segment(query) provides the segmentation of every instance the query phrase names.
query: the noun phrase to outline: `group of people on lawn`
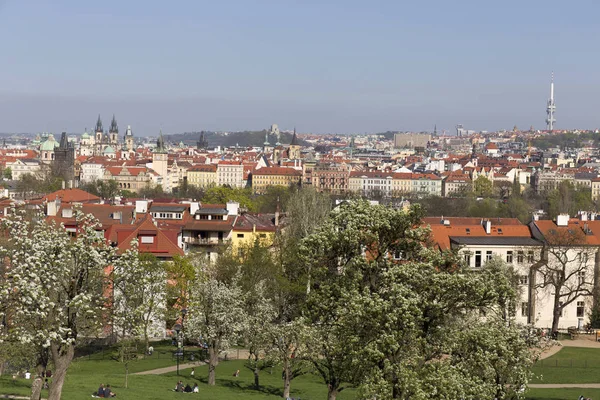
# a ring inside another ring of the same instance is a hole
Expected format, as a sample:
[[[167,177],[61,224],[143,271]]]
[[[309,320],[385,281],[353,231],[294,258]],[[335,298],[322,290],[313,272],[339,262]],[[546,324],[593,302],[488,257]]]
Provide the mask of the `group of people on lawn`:
[[[103,398],[107,398],[116,397],[116,395],[112,390],[110,384],[107,384],[106,387],[102,384],[101,384],[96,393],[96,397]]]
[[[181,381],[182,380],[178,381],[175,387],[174,391],[178,392],[193,393],[197,393],[199,392],[199,388],[197,383],[195,383],[193,388],[191,387],[189,383],[184,386],[183,382]]]

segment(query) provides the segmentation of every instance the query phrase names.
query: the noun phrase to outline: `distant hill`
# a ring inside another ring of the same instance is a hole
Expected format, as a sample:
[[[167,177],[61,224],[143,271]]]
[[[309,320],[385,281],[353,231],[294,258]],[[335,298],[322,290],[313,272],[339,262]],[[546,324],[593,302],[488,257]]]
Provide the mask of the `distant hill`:
[[[221,133],[204,131],[205,137],[208,142],[209,147],[223,146],[226,147],[234,146],[247,147],[251,146],[256,147],[262,147],[264,143],[266,131],[252,131],[234,132],[225,134]],[[200,132],[185,132],[187,133],[169,135],[165,136],[165,140],[174,144],[182,142],[187,145],[195,146],[200,136]],[[288,145],[291,141],[293,134],[281,132],[281,144]],[[269,141],[273,146],[276,142],[276,136],[269,136]],[[299,140],[299,145],[308,146],[306,142]]]

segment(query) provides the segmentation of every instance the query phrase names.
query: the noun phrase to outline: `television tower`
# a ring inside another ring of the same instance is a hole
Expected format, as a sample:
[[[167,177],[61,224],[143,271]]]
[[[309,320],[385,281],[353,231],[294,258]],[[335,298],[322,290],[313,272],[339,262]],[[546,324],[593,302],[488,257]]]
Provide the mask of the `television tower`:
[[[554,115],[556,108],[554,100],[554,75],[552,71],[551,86],[550,93],[550,97],[547,103],[547,109],[546,107],[547,116],[546,120],[547,128],[549,131],[553,131],[554,124],[556,121],[554,117]]]

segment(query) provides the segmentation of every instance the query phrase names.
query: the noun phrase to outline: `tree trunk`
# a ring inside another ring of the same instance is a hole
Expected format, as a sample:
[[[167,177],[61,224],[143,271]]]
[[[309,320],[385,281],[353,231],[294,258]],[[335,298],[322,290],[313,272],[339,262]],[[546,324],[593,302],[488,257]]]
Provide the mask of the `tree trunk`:
[[[329,386],[328,393],[328,400],[336,400],[338,392],[338,389],[331,386]]]
[[[284,369],[283,373],[284,383],[284,389],[283,398],[286,399],[290,396],[290,390],[291,382],[289,361],[287,358],[284,363]]]
[[[210,344],[208,349],[209,353],[209,360],[208,367],[209,371],[208,376],[208,385],[215,385],[215,378],[216,370],[215,372],[216,367],[218,364],[218,354],[217,350],[214,345]]]
[[[129,375],[128,363],[126,363],[125,366],[126,371],[125,378],[125,388],[128,388],[128,373]]]
[[[559,299],[560,299],[558,292],[558,287],[554,289],[557,290],[557,294],[555,296],[554,300],[553,315],[552,328],[552,332],[553,334],[558,331],[559,322],[561,314],[561,307]]]
[[[34,379],[32,386],[32,392],[30,398],[32,400],[39,400],[41,397],[41,393],[43,385],[43,381],[42,376],[46,368],[44,361],[40,361],[36,367],[36,375]]]
[[[256,390],[259,390],[260,387],[259,382],[259,375],[260,369],[259,371],[258,367],[255,367],[253,371],[254,375],[254,385]]]
[[[51,344],[51,352],[55,370],[52,377],[52,383],[49,390],[48,400],[60,400],[61,398],[62,389],[66,375],[67,370],[74,356],[74,345],[63,345],[63,348],[56,344]]]
[[[41,394],[43,383],[42,377],[38,375],[39,376],[36,376],[32,385],[32,392],[30,398],[30,400],[40,400],[41,398]]]

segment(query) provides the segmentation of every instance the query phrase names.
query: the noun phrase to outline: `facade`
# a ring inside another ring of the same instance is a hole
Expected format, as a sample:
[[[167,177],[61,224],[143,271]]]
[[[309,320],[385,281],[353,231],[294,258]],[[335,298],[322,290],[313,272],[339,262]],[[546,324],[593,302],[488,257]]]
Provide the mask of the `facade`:
[[[220,161],[217,166],[216,174],[217,180],[217,184],[220,186],[228,185],[228,186],[240,188],[245,186],[244,181],[244,167],[242,162],[236,161]]]
[[[145,188],[156,182],[155,177],[154,179],[155,172],[145,167],[114,166],[115,167],[106,167],[104,170],[103,180],[115,180],[119,189],[123,189],[136,192],[143,188]]]
[[[568,175],[552,172],[543,172],[539,171],[532,175],[531,180],[532,187],[534,191],[538,194],[545,194],[551,191],[556,189],[562,181],[568,181],[574,183],[574,175]]]
[[[579,219],[571,219],[564,214],[555,220],[533,221],[529,226],[521,224],[517,219],[505,218],[482,219],[478,218],[455,218],[429,217],[424,219],[424,224],[430,227],[433,241],[437,249],[443,251],[453,249],[458,251],[466,267],[473,271],[485,268],[486,264],[496,258],[513,266],[518,275],[520,290],[520,297],[515,309],[517,321],[524,324],[531,324],[540,328],[551,328],[554,308],[554,293],[552,285],[544,285],[544,271],[560,270],[557,266],[558,258],[566,260],[567,288],[579,290],[580,295],[569,302],[568,290],[561,292],[561,301],[566,302],[559,323],[559,329],[578,327],[582,329],[591,308],[595,273],[600,267],[600,240],[593,232],[600,232],[600,221],[587,221],[587,214]],[[581,234],[582,242],[578,244],[570,241],[561,248],[549,236],[558,232]],[[544,269],[543,265],[549,265],[552,269]]]
[[[451,197],[454,195],[462,194],[470,192],[473,190],[472,182],[468,174],[450,174],[443,180],[442,191],[442,195],[445,197]]]
[[[431,140],[431,135],[427,134],[409,133],[395,133],[394,136],[394,148],[412,148],[419,147],[426,148],[428,144]]]
[[[205,165],[198,165],[194,166],[187,170],[187,180],[189,185],[201,188],[209,188],[217,185],[217,165],[207,164]]]
[[[390,172],[374,171],[367,172],[355,171],[350,173],[350,190],[361,194],[365,196],[378,195],[386,197],[390,196],[392,192],[393,173]]]
[[[104,170],[105,166],[103,162],[98,159],[91,159],[81,163],[80,168],[80,182],[92,182],[98,180],[102,180],[104,177]]]
[[[264,192],[268,186],[281,186],[300,185],[302,180],[302,172],[292,168],[280,167],[266,167],[255,170],[252,177],[252,188],[254,193],[264,193]]]
[[[23,175],[28,174],[38,176],[44,172],[41,161],[36,159],[22,158],[17,158],[14,162],[5,164],[10,168],[12,172],[12,176],[13,180],[19,180]]]
[[[339,194],[348,191],[349,186],[350,168],[347,164],[333,164],[317,164],[311,171],[311,180],[312,184],[317,191],[324,191],[335,194]]]
[[[412,174],[412,185],[413,183],[412,191],[414,194],[423,195],[442,196],[442,182],[441,178],[433,174]]]

